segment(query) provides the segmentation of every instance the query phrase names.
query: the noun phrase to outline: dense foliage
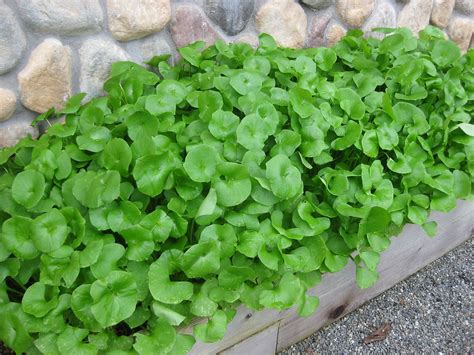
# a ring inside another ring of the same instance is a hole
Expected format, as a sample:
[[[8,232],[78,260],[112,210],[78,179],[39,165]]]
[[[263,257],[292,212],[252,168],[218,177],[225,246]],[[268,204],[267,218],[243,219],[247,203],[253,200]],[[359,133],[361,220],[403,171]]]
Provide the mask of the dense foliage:
[[[450,211],[459,198],[473,198],[474,145],[472,115],[474,108],[474,50],[465,55],[437,29],[427,28],[417,40],[405,29],[393,30],[384,40],[366,39],[355,29],[333,48],[279,49],[272,38],[262,34],[257,51],[246,44],[218,42],[205,50],[202,42],[180,49],[182,60],[175,66],[168,65],[166,56],[154,57],[146,68],[130,62],[115,63],[104,88],[108,95],[81,105],[84,94],[73,97],[59,114],[52,110],[40,116],[37,121],[65,115],[65,124],[53,124],[38,140],[24,139],[17,145],[0,151],[0,340],[18,353],[77,354],[113,353],[170,354],[186,353],[197,339],[207,342],[219,341],[240,302],[252,309],[298,307],[300,315],[310,315],[318,306],[318,298],[306,295],[306,290],[319,282],[321,273],[341,270],[350,259],[356,264],[356,280],[363,289],[376,282],[380,254],[406,223],[421,224],[429,236],[435,234],[436,223],[428,220],[429,210]],[[181,334],[179,329],[198,316],[209,320],[194,327],[194,336]]]

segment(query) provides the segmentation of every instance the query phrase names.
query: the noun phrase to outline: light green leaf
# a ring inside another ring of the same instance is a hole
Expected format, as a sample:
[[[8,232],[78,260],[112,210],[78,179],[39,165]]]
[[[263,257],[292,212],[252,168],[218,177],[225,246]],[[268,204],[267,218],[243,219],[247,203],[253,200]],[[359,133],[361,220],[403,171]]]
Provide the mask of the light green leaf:
[[[367,268],[372,271],[376,271],[377,266],[380,260],[380,254],[374,251],[363,251],[359,253],[360,258],[363,260]]]
[[[235,134],[237,128],[239,124],[239,119],[236,115],[229,111],[224,111],[219,109],[215,111],[210,119],[209,126],[209,130],[214,137],[218,139],[224,140],[231,135]]]
[[[223,338],[226,330],[228,321],[226,313],[222,310],[218,310],[209,321],[205,324],[198,324],[193,328],[194,336],[201,341],[206,343],[210,343],[215,342]]]
[[[219,157],[215,150],[208,146],[204,145],[200,145],[191,149],[186,156],[183,166],[186,172],[193,181],[200,182],[209,182],[214,175],[216,171],[216,167],[219,160]]]
[[[356,279],[358,286],[362,289],[364,289],[373,286],[377,281],[379,276],[377,272],[364,268],[360,267],[356,267]]]
[[[216,191],[217,197],[217,203],[222,206],[229,207],[238,205],[244,202],[250,194],[251,190],[251,183],[249,174],[246,166],[235,163],[229,163],[222,163],[218,166],[217,171],[219,177],[214,180],[212,184]]]
[[[108,327],[116,324],[132,315],[135,309],[137,301],[137,295],[136,284],[133,277],[130,273],[122,271],[112,271],[104,278],[98,279],[91,285],[90,292],[93,302],[91,309],[93,315],[102,327]]]
[[[45,191],[45,180],[43,174],[33,170],[25,170],[16,175],[12,185],[12,196],[15,201],[21,205],[27,208],[31,208],[35,206],[41,199]]]
[[[136,333],[135,338],[135,342],[133,346],[136,351],[141,355],[150,354],[168,354],[173,348],[177,339],[176,329],[170,325],[165,319],[159,319],[156,323],[154,327],[148,336],[142,333]]]
[[[24,312],[32,315],[39,318],[43,317],[49,312],[57,306],[58,302],[59,288],[47,285],[40,282],[36,282],[27,289],[22,299],[22,308]]]
[[[220,256],[219,249],[215,241],[210,240],[206,242],[201,242],[198,244],[194,245],[185,252],[181,260],[181,267],[185,273],[190,278],[197,278],[204,277],[211,273],[216,273],[220,267]]]
[[[152,197],[159,195],[166,188],[167,181],[171,174],[177,167],[177,161],[172,155],[168,153],[157,155],[146,155],[137,159],[133,172],[133,176],[136,181],[138,189],[145,194]]]
[[[150,291],[154,299],[166,304],[178,304],[185,300],[187,300],[191,298],[193,294],[193,285],[191,282],[183,281],[170,281],[170,274],[174,269],[173,265],[171,265],[173,256],[170,252],[164,252],[158,260],[151,264],[148,275]]]
[[[52,209],[47,213],[43,214],[33,220],[31,224],[31,229],[32,233],[31,236],[33,243],[38,250],[44,253],[48,253],[59,249],[65,242],[70,230],[67,225],[66,220],[62,214],[56,209]]]
[[[132,159],[132,155],[131,150],[129,146],[126,141],[120,138],[114,138],[107,143],[102,154],[103,163],[106,168],[110,170],[115,170],[119,171],[122,175],[126,175],[130,164]]]
[[[31,237],[31,227],[32,221],[30,218],[18,216],[15,216],[3,222],[2,231],[0,234],[0,240],[7,250],[11,251],[16,257],[24,259],[33,259],[39,254],[37,249],[35,246]]]
[[[271,189],[274,195],[282,199],[289,199],[301,193],[303,186],[299,170],[293,165],[288,157],[279,153],[266,163],[266,177],[270,184]]]

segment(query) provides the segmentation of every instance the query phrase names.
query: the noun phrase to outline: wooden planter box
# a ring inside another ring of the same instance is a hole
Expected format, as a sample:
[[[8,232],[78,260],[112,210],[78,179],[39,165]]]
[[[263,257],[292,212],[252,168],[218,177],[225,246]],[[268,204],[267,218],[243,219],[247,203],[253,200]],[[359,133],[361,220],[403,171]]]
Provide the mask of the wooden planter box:
[[[324,274],[321,283],[308,292],[313,295],[318,295],[320,302],[318,309],[311,317],[298,317],[296,309],[292,308],[284,311],[268,310],[258,312],[250,311],[241,305],[224,338],[218,343],[206,344],[197,342],[190,354],[227,354],[264,355],[276,353],[309,336],[317,330],[350,312],[369,300],[411,275],[468,239],[472,236],[474,225],[474,201],[459,201],[456,209],[447,214],[435,212],[431,214],[430,220],[435,220],[438,224],[438,235],[433,238],[428,238],[422,228],[415,225],[407,225],[399,236],[392,238],[391,246],[382,255],[378,270],[380,274],[379,280],[373,287],[363,290],[359,289],[355,282],[355,269],[353,263],[349,262],[345,269],[334,274]]]

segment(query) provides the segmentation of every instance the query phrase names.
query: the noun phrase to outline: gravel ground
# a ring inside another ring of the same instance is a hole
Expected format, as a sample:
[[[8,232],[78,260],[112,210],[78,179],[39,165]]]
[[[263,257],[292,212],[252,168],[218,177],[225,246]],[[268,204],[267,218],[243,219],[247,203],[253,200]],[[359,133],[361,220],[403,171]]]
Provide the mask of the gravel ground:
[[[474,238],[470,240],[399,284],[332,324],[322,329],[306,339],[283,351],[281,355],[309,354],[376,353],[470,353],[474,351],[474,342],[472,320],[474,315],[472,298],[473,294],[473,264]],[[385,340],[364,345],[364,338],[386,323],[390,323],[391,330]]]

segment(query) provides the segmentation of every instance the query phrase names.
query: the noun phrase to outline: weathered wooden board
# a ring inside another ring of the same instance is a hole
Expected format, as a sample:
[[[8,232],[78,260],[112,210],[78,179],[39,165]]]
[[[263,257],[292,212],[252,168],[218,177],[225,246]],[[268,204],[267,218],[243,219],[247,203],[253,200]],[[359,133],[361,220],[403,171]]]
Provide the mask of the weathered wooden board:
[[[221,352],[218,354],[225,355],[233,355],[252,354],[267,355],[274,354],[276,350],[278,336],[279,326],[279,322],[274,324],[252,336]]]
[[[307,337],[323,326],[348,313],[375,296],[388,289],[454,248],[470,237],[474,228],[474,201],[459,201],[456,209],[447,214],[433,213],[430,219],[438,222],[438,235],[434,238],[428,238],[420,226],[407,225],[399,236],[392,238],[392,244],[388,250],[383,253],[379,267],[380,278],[376,285],[366,290],[360,290],[356,284],[354,265],[350,262],[345,269],[335,274],[325,274],[321,283],[309,292],[321,298],[319,308],[312,316],[304,318],[298,316],[295,308],[283,311],[267,310],[259,312],[249,311],[244,306],[240,307],[223,340],[217,343],[207,344],[197,342],[192,350],[192,354],[234,354],[257,355],[273,354]]]

